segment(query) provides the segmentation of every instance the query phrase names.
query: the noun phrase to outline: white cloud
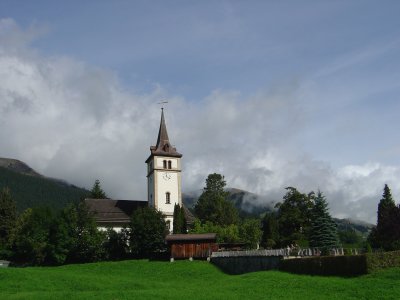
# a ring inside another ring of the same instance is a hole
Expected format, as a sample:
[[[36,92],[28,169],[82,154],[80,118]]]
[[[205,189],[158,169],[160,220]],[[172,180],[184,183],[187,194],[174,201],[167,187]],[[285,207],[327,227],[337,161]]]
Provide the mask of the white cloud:
[[[262,200],[281,201],[286,186],[293,186],[304,192],[320,189],[327,195],[333,214],[342,217],[353,217],[374,222],[376,208],[384,183],[389,183],[394,190],[400,190],[400,172],[397,166],[382,165],[378,162],[347,166],[335,169],[327,162],[314,159],[302,151],[301,137],[310,116],[307,94],[313,92],[310,85],[306,89],[298,82],[291,83],[257,92],[252,96],[244,96],[238,91],[214,90],[200,103],[191,102],[177,95],[171,95],[157,84],[151,93],[143,94],[128,92],[122,87],[113,73],[67,57],[48,57],[38,54],[29,44],[35,36],[35,28],[22,31],[12,19],[0,20],[0,156],[21,159],[45,175],[64,179],[77,185],[90,188],[96,178],[100,179],[104,188],[111,197],[145,200],[146,182],[144,161],[149,154],[149,146],[155,144],[159,122],[159,111],[156,103],[163,99],[168,99],[169,103],[165,113],[171,141],[183,155],[183,184],[186,191],[196,190],[203,187],[206,176],[212,172],[219,172],[225,175],[229,186],[245,189],[263,195]],[[11,42],[7,47],[2,47],[5,41]]]

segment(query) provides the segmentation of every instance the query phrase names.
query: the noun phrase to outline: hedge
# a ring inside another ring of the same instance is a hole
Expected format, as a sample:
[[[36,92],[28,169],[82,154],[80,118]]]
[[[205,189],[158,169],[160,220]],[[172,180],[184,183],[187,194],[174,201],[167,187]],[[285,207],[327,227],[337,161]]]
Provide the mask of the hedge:
[[[343,256],[326,256],[302,258],[286,259],[281,260],[279,269],[283,271],[300,274],[317,275],[351,276],[355,276],[374,272],[380,269],[390,267],[400,267],[400,251],[394,251],[392,252],[370,253],[361,255]]]
[[[328,256],[310,257],[302,258],[284,259],[281,261],[279,269],[283,271],[300,274],[316,275],[353,276],[366,274],[368,269],[366,259],[364,255],[355,255],[353,256]]]
[[[381,269],[389,267],[400,267],[400,251],[390,251],[392,252],[370,253],[366,254],[366,258],[368,267],[368,272],[370,273],[375,271]]]

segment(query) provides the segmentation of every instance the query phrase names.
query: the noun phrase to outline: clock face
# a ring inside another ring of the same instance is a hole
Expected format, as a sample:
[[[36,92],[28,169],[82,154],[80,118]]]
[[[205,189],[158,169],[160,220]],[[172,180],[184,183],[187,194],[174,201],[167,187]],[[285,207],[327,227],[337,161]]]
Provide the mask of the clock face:
[[[165,172],[163,175],[163,179],[166,180],[167,180],[171,179],[171,175],[169,173]]]

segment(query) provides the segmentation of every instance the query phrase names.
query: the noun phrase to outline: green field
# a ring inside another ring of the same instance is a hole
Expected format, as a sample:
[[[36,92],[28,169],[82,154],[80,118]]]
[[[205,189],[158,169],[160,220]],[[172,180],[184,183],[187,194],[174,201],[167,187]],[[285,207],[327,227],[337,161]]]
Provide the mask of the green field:
[[[197,261],[157,262],[151,262],[144,260],[137,261],[112,262],[54,267],[6,268],[0,270],[0,299],[7,299],[156,299],[400,299],[400,268],[388,269],[374,274],[353,278],[324,277],[297,275],[274,271],[259,272],[233,276],[224,274],[210,263]]]

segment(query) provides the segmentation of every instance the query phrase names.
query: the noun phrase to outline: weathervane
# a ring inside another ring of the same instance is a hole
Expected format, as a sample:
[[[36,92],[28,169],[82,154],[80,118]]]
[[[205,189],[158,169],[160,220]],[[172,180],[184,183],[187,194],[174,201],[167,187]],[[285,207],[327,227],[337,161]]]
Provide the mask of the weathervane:
[[[167,101],[161,101],[156,104],[158,104],[162,105],[161,106],[162,111],[164,108],[164,104],[167,104],[169,102]]]

